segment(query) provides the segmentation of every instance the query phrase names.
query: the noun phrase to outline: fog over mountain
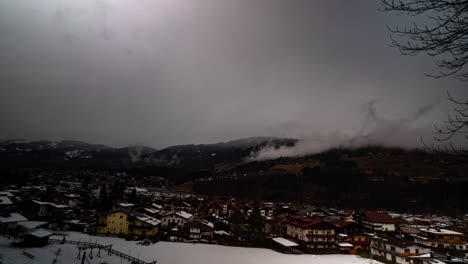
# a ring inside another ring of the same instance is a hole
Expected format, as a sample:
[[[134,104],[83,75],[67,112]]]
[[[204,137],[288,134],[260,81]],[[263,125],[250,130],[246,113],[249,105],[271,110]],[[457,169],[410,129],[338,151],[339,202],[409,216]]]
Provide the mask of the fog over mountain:
[[[51,140],[74,139],[120,147],[141,144],[160,149],[175,144],[208,143],[254,136],[274,136],[302,139],[294,148],[266,149],[254,154],[253,158],[299,155],[334,146],[378,144],[411,148],[420,146],[420,137],[429,139],[433,123],[440,123],[450,108],[445,95],[447,89],[460,98],[468,97],[466,84],[450,78],[438,79],[427,78],[423,74],[437,71],[431,58],[423,56],[413,57],[401,56],[396,49],[389,47],[390,40],[386,26],[406,24],[403,18],[378,11],[379,1],[308,0],[291,1],[273,0],[229,1],[207,0],[151,0],[129,1],[93,0],[0,1],[0,108],[1,138],[47,139]]]

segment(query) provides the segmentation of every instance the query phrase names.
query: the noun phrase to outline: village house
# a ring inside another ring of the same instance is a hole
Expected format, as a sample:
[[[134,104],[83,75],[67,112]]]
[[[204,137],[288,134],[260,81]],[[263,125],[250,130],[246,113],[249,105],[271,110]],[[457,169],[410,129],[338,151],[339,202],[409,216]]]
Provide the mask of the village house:
[[[161,226],[164,227],[171,227],[176,226],[180,227],[184,226],[187,222],[193,218],[193,215],[184,211],[169,211],[171,212],[167,212],[161,216],[161,220],[162,222]]]
[[[332,223],[318,219],[313,219],[305,217],[298,216],[292,217],[286,221],[287,231],[287,236],[295,239],[300,242],[303,246],[309,249],[316,250],[328,250],[336,248],[336,227]]]
[[[64,194],[64,200],[67,206],[71,208],[76,207],[77,207],[80,201],[80,196],[76,194]]]
[[[69,207],[66,205],[53,203],[51,202],[47,202],[36,200],[26,200],[19,203],[19,208],[21,213],[29,219],[34,220],[64,220],[64,218],[66,211]]]
[[[398,221],[391,217],[388,213],[384,212],[368,211],[361,212],[354,212],[353,218],[359,223],[360,223],[365,230],[373,232],[395,232],[398,224]]]
[[[266,217],[273,218],[274,216],[274,204],[272,203],[263,203],[261,207],[259,209],[261,216]]]
[[[181,211],[192,212],[194,209],[191,204],[190,204],[183,200],[177,199],[173,199],[171,203],[171,211]]]
[[[417,229],[425,228],[431,225],[430,220],[418,219],[414,219],[407,225],[412,228]]]
[[[15,231],[17,226],[19,222],[21,222],[29,220],[19,213],[1,212],[0,215],[0,234],[13,232]]]
[[[430,227],[426,228],[420,229],[420,234],[414,237],[414,241],[419,244],[443,252],[447,252],[453,255],[468,257],[468,243],[464,239],[464,235],[463,233],[441,228],[435,227]]]
[[[209,216],[205,216],[203,219],[212,223],[213,223],[215,230],[229,230],[230,226],[229,225],[229,221],[228,221],[223,218],[216,215],[207,215]]]
[[[417,229],[410,227],[409,227],[404,226],[399,228],[399,233],[401,237],[406,239],[409,240],[414,241],[414,237],[420,234],[421,233],[419,229]]]
[[[339,234],[346,234],[348,235],[353,234],[360,233],[362,232],[362,228],[357,222],[351,221],[335,220],[337,221],[333,221],[333,223],[336,227],[336,232]]]
[[[9,196],[0,196],[0,212],[3,211],[10,211],[13,204],[13,203]]]
[[[360,234],[352,234],[346,237],[343,241],[352,244],[353,246],[349,253],[353,254],[357,254],[359,252],[363,251],[370,252],[371,236],[368,235],[363,233],[358,233]]]
[[[105,234],[125,236],[152,237],[156,235],[158,231],[161,221],[157,219],[152,217],[135,211],[131,211],[124,209],[118,209],[105,213],[101,214],[99,217],[98,224],[96,232],[100,234]]]
[[[24,234],[19,235],[19,241],[14,242],[17,245],[31,247],[40,247],[48,245],[49,237],[53,235],[53,233],[43,229],[37,229]]]
[[[387,261],[394,263],[417,263],[415,257],[424,255],[430,252],[430,249],[422,247],[411,241],[403,239],[392,237],[388,235],[382,234],[378,234],[371,239],[371,255],[375,257],[384,259]]]
[[[213,239],[214,229],[214,224],[206,220],[192,220],[188,222],[183,226],[183,232],[186,238],[192,240],[200,240],[204,239],[207,240],[211,240]]]

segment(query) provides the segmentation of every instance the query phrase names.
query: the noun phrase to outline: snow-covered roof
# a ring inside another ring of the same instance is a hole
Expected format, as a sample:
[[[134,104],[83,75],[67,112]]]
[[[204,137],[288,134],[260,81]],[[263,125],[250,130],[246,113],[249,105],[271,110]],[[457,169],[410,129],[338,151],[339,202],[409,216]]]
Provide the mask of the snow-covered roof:
[[[424,229],[420,229],[420,231],[428,233],[437,234],[454,235],[463,235],[462,233],[446,229],[434,228],[422,228]]]
[[[31,229],[33,229],[39,227],[39,226],[47,224],[49,222],[41,221],[23,221],[19,223],[18,224],[18,225]]]
[[[214,231],[214,233],[218,235],[222,235],[231,236],[231,234],[230,233],[223,230],[218,230],[220,231]]]
[[[160,212],[160,210],[148,208],[144,208],[145,211],[151,213],[151,214],[155,214]]]
[[[68,208],[68,206],[67,205],[57,204],[49,202],[44,202],[36,200],[33,200],[31,201],[39,205],[49,205],[56,208]]]
[[[33,231],[27,234],[30,235],[37,237],[42,238],[53,235],[53,233],[43,229],[38,229],[34,231]]]
[[[136,204],[130,203],[118,203],[119,206],[124,207],[131,207],[135,205]]]
[[[274,237],[276,238],[272,238],[272,240],[279,244],[280,244],[286,247],[294,247],[299,245],[296,243],[281,237]]]
[[[172,215],[174,214],[180,217],[188,220],[188,219],[192,218],[193,215],[187,212],[183,211],[176,211],[178,212],[172,211],[168,211],[170,212],[167,212],[163,215],[166,216]]]
[[[14,203],[8,198],[10,197],[4,196],[0,196],[0,205],[11,205]]]
[[[147,216],[148,215],[144,215],[142,216],[137,216],[136,218],[143,222],[144,222],[150,225],[155,226],[159,225],[161,222],[161,221],[153,217]]]
[[[11,192],[5,191],[0,191],[0,196],[14,197],[12,196],[14,196]]]
[[[180,212],[176,212],[177,215],[181,217],[186,219],[190,219],[193,215],[187,212],[183,211],[178,211]]]
[[[337,244],[341,247],[351,247],[352,249],[353,245],[349,243],[339,243]]]
[[[80,196],[81,195],[73,194],[65,194],[64,196],[68,197],[69,198],[79,198]]]
[[[156,204],[157,203],[152,203],[152,206],[158,209],[162,209],[163,208],[162,205]]]
[[[194,220],[197,221],[209,227],[214,229],[214,224],[211,222],[204,219],[200,219],[202,220]]]
[[[11,223],[18,222],[27,221],[27,218],[21,215],[22,214],[14,213],[10,213],[9,216],[0,216],[0,223]]]

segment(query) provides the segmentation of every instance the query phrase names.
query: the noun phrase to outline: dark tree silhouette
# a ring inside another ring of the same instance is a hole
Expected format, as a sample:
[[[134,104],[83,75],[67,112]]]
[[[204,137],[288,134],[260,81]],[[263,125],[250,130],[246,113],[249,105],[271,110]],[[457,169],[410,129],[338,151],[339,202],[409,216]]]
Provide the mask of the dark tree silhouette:
[[[468,62],[468,0],[382,0],[383,12],[393,12],[414,17],[424,25],[413,22],[412,27],[401,29],[397,27],[389,29],[392,34],[392,45],[396,47],[405,55],[416,55],[420,53],[424,53],[437,58],[436,64],[440,70],[438,74],[425,74],[431,77],[438,78],[452,76],[463,81],[468,81],[468,71],[465,66]],[[435,142],[449,141],[456,135],[463,135],[468,141],[468,100],[457,100],[448,93],[448,99],[454,106],[454,113],[448,115],[442,126],[435,125],[433,133]],[[433,145],[428,145],[423,141],[424,145],[432,150],[446,152],[450,151],[457,154],[468,154],[462,147],[455,147],[451,142],[448,147],[441,148]],[[397,35],[398,39],[393,36]]]
[[[99,200],[100,208],[103,210],[107,210],[109,205],[107,190],[107,186],[104,184],[102,184],[100,188],[99,196]]]
[[[421,17],[421,20],[426,22],[422,26],[414,22],[412,28],[389,28],[390,31],[401,38],[400,41],[392,37],[392,44],[400,50],[404,55],[415,55],[422,52],[434,57],[440,57],[436,64],[442,69],[439,73],[428,75],[437,78],[453,75],[462,80],[468,80],[468,73],[464,67],[468,62],[468,1],[456,0],[382,0],[383,8],[384,11],[393,11],[415,17]]]
[[[137,204],[137,201],[138,197],[137,192],[135,188],[133,188],[130,195],[130,201],[135,204],[136,202]]]

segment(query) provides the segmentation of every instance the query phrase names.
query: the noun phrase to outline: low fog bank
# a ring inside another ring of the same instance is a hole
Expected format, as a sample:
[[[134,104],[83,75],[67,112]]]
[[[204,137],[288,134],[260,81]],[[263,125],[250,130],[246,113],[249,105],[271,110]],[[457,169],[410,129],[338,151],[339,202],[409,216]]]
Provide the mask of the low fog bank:
[[[435,103],[428,104],[420,107],[413,113],[407,117],[395,119],[387,118],[380,115],[377,110],[377,102],[375,100],[363,103],[364,120],[359,130],[348,134],[339,131],[328,134],[315,134],[303,135],[294,147],[280,147],[268,146],[257,152],[253,152],[246,160],[253,161],[273,159],[284,157],[298,157],[321,152],[333,148],[355,148],[369,146],[396,147],[404,149],[414,149],[423,148],[422,139],[426,142],[432,141],[433,124],[427,121],[419,122],[423,117],[434,109],[438,105]]]

